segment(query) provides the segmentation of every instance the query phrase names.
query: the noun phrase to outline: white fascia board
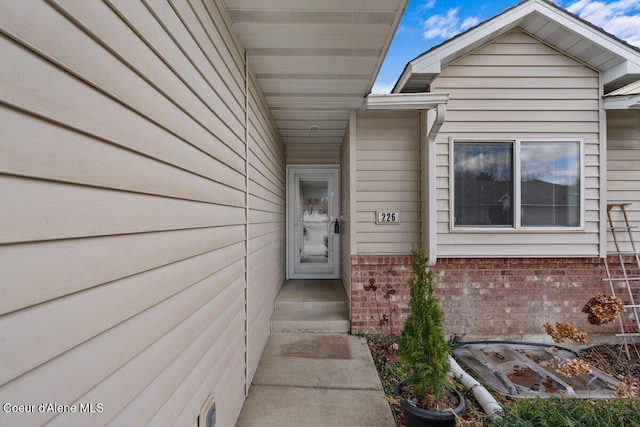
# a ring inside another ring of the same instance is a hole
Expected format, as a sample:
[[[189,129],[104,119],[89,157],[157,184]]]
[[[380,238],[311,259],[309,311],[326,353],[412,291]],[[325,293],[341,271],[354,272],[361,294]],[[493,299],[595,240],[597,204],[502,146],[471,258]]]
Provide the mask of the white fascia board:
[[[393,94],[398,93],[402,90],[413,73],[412,67],[413,69],[413,67],[412,63],[409,63],[404,69],[400,77],[397,82],[392,91]]]
[[[569,30],[596,44],[602,48],[610,52],[628,60],[635,57],[636,62],[640,62],[640,53],[624,43],[618,41],[600,29],[586,23],[570,14],[566,13],[554,6],[543,1],[536,1],[537,6],[535,10]]]
[[[482,24],[478,27],[460,35],[443,44],[441,47],[437,48],[421,57],[417,58],[411,62],[413,72],[432,72],[432,70],[440,71],[442,66],[441,60],[452,55],[461,50],[486,37],[490,38],[492,34],[498,34],[500,30],[520,20],[535,10],[533,3],[529,3],[508,11]]]
[[[408,0],[400,0],[397,9],[396,15],[385,40],[384,44],[381,48],[381,52],[379,56],[368,85],[367,93],[369,93],[373,87],[380,71],[393,39],[398,29],[400,21],[408,4]]]
[[[410,62],[405,68],[394,89],[394,93],[400,93],[409,80],[412,74],[416,74],[420,73],[437,75],[441,72],[443,59],[448,57],[483,38],[496,34],[503,28],[521,19],[533,10],[533,6],[530,4],[522,9],[516,8],[486,22],[478,27],[460,35],[446,42],[440,47],[417,58]]]
[[[440,104],[446,104],[448,101],[448,94],[444,93],[396,93],[392,94],[371,94],[366,97],[361,110],[427,110],[435,108]]]
[[[608,97],[604,99],[604,110],[619,110],[636,109],[640,109],[640,94],[636,95],[626,96],[618,96]]]
[[[440,74],[442,69],[442,65],[441,58],[438,58],[436,61],[427,63],[423,62],[412,67],[412,73],[417,74],[432,74],[436,75]]]
[[[628,72],[634,72],[635,68],[640,66],[640,53],[623,43],[619,42],[597,29],[543,1],[532,0],[531,2],[524,3],[493,18],[483,24],[444,43],[441,47],[437,48],[410,62],[411,67],[406,67],[396,91],[400,92],[409,79],[411,73],[424,73],[441,69],[443,60],[472,45],[484,39],[490,39],[499,34],[505,28],[513,26],[532,13],[538,13],[561,25],[567,29],[591,41],[607,51],[626,59],[625,64]],[[616,72],[612,72],[605,76],[605,84],[620,77],[621,69]]]
[[[640,58],[638,58],[638,62],[633,62],[627,58],[626,61],[604,72],[604,80],[603,78],[605,84],[616,80],[628,74],[640,74]]]
[[[640,73],[640,53],[636,50],[622,42],[616,40],[601,30],[593,27],[585,23],[573,16],[566,14],[552,6],[544,3],[540,3],[544,8],[542,13],[567,29],[599,46],[599,47],[624,59],[624,62],[608,70],[601,69],[604,73],[603,83],[607,84],[627,74],[636,74]]]

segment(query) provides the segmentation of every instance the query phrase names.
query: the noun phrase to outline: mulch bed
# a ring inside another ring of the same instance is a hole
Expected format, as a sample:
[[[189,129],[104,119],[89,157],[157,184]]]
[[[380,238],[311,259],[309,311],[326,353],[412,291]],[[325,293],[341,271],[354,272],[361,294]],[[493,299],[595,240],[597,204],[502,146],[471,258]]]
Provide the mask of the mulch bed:
[[[640,382],[640,344],[630,345],[628,347],[631,358],[628,358],[625,349],[623,345],[599,345],[590,347],[580,352],[580,357],[585,360],[591,365],[615,377],[620,380],[630,379],[638,385]]]
[[[398,363],[398,355],[397,350],[393,348],[393,342],[387,335],[376,339],[368,339],[368,344],[372,354],[375,363],[381,377],[386,396],[385,397],[389,404],[396,423],[397,427],[405,427],[404,422],[404,417],[399,402],[394,394],[395,382],[390,377],[388,369],[385,374],[380,372],[382,366],[389,366]],[[464,413],[458,418],[458,425],[463,426],[482,426],[486,425],[486,416],[481,408],[473,398],[468,398],[463,386],[456,383],[458,389],[465,397],[466,408]],[[449,405],[454,407],[458,405],[457,397]]]
[[[629,351],[632,359],[628,359],[623,345],[596,345],[588,348],[580,352],[580,356],[591,365],[621,380],[630,380],[637,387],[640,383],[640,345],[629,346]],[[393,342],[387,337],[367,340],[376,366],[380,370],[380,366],[397,363],[397,352],[393,346]],[[489,424],[485,414],[473,398],[465,394],[463,390],[459,389],[466,398],[467,409],[459,420],[459,426],[488,426]],[[398,427],[404,427],[404,422],[402,412],[398,402],[388,391],[389,386],[387,385],[386,398],[389,403]],[[509,405],[510,399],[494,392],[494,395],[500,404]],[[388,374],[386,378],[381,380],[388,385],[389,379]]]

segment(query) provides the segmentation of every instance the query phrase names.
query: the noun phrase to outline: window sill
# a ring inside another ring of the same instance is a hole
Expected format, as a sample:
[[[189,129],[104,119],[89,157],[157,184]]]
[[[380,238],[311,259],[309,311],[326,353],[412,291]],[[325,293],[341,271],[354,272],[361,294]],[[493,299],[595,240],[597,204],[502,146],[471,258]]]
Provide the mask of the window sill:
[[[454,228],[450,229],[450,233],[472,233],[476,234],[480,233],[491,234],[567,234],[584,233],[586,232],[584,228],[522,228],[518,229],[510,228],[495,228],[473,227],[465,227],[463,228]]]

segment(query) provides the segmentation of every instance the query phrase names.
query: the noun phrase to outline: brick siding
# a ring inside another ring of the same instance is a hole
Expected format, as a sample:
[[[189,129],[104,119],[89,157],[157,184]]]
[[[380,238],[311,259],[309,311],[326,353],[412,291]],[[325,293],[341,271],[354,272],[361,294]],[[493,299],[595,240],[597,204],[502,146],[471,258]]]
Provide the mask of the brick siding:
[[[589,325],[582,308],[589,298],[599,292],[609,293],[609,285],[602,281],[606,274],[603,263],[599,258],[532,258],[526,259],[492,258],[488,259],[440,259],[432,269],[436,285],[436,293],[444,313],[446,334],[459,336],[465,340],[482,339],[528,339],[545,336],[543,323],[568,322],[590,333],[607,333],[618,332],[618,322],[603,326]],[[408,256],[351,256],[352,333],[384,333],[399,333],[407,314],[408,289],[406,283],[411,273],[411,268]],[[373,278],[377,287],[377,304],[373,290],[364,290]],[[381,325],[380,318],[385,315],[392,320]],[[390,286],[395,292],[384,298]]]

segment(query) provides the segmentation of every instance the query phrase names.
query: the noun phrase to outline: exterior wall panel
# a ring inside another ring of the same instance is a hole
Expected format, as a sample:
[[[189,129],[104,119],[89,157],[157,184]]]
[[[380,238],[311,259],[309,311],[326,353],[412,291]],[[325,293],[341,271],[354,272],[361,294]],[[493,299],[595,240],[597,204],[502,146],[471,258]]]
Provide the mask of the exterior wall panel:
[[[293,144],[291,143],[286,145],[286,162],[291,165],[302,164],[300,165],[308,164],[329,165],[340,164],[341,160],[341,144],[321,144],[307,143]]]
[[[357,254],[408,254],[415,245],[419,244],[421,222],[420,215],[420,171],[418,127],[418,112],[359,112],[357,116],[357,169],[356,173],[357,213],[355,217],[357,221]],[[391,225],[375,224],[375,212],[380,210],[396,211],[400,213],[400,225]]]
[[[19,425],[157,424],[192,425],[208,395],[213,392],[219,425],[233,426],[244,401],[246,376],[252,376],[265,343],[274,300],[284,277],[284,148],[253,78],[246,92],[244,54],[221,2],[197,0],[171,3],[115,1],[107,2],[48,1],[26,1],[0,4],[0,54],[10,60],[0,62],[0,153],[0,251],[2,294],[0,301],[0,335],[4,344],[1,356],[0,400],[19,404],[99,402],[105,406],[103,414],[0,414],[0,424]]]
[[[446,119],[437,138],[436,150],[438,257],[492,257],[598,256],[599,242],[599,172],[598,73],[519,31],[513,31],[447,66],[433,83],[431,91],[450,93]],[[450,212],[451,171],[450,146],[451,138],[474,139],[509,138],[578,138],[585,141],[584,231],[573,232],[553,231],[546,232],[520,231],[496,232],[451,231]]]
[[[340,217],[340,236],[341,254],[340,258],[341,266],[340,277],[345,288],[345,292],[349,299],[349,306],[351,309],[351,243],[351,237],[352,233],[351,228],[354,222],[351,210],[352,195],[351,192],[351,181],[353,157],[355,148],[355,141],[352,140],[352,134],[351,130],[355,127],[355,123],[350,122],[345,133],[341,147],[340,182],[341,186]],[[351,114],[351,118],[355,119],[355,114]]]
[[[608,198],[607,203],[632,203],[626,209],[632,226],[640,226],[640,110],[631,110],[619,111],[607,111],[607,194]],[[625,242],[629,240],[626,233],[618,232],[615,235]],[[610,232],[609,234],[609,251],[615,251]],[[621,220],[622,216],[618,213],[613,215],[613,220]],[[637,243],[640,237],[636,230],[633,238]],[[628,250],[626,243],[622,250]]]
[[[248,362],[249,380],[253,377],[270,332],[270,320],[273,313],[275,300],[285,277],[285,156],[284,147],[265,103],[261,90],[252,73],[249,86],[249,162],[251,166],[249,173],[249,212],[252,219],[248,231],[249,238],[248,293]],[[253,168],[261,173],[251,174]]]

